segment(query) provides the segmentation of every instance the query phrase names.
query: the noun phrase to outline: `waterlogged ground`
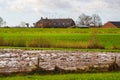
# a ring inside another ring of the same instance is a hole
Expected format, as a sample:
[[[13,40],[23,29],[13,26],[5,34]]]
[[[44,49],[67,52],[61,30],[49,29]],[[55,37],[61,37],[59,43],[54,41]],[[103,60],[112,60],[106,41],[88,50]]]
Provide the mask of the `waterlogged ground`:
[[[1,77],[0,80],[120,80],[120,72],[115,72],[111,73],[85,73],[81,74],[83,73],[79,74],[62,74],[48,75],[37,75],[39,74],[33,75],[19,76],[4,77]]]
[[[69,51],[51,50],[24,50],[6,49],[0,49],[0,73],[6,74],[8,73],[12,73],[17,72],[15,73],[26,72],[31,72],[46,73],[48,73],[44,71],[55,72],[59,72],[57,73],[66,72],[96,72],[101,71],[99,72],[108,71],[116,71],[120,70],[120,53],[102,52],[85,52],[73,51]]]

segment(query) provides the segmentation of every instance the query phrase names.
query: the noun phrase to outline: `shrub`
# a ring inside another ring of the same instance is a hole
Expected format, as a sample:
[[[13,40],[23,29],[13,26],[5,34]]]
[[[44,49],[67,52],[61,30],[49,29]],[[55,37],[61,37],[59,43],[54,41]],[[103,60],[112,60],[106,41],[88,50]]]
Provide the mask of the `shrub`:
[[[92,42],[88,43],[88,44],[87,48],[92,49],[105,49],[105,47],[104,46],[97,43],[93,43]]]
[[[24,38],[20,37],[21,38],[17,38],[16,41],[12,41],[14,42],[13,46],[18,47],[26,47],[26,40]]]
[[[117,61],[116,62],[117,57],[116,56],[114,62],[109,65],[109,71],[120,71],[120,66],[116,63]]]
[[[84,49],[88,47],[86,45],[88,44],[85,42],[71,42],[67,41],[69,42],[60,41],[56,46],[58,48],[77,48],[80,49],[78,48]]]
[[[111,45],[113,46],[110,48],[114,50],[119,49],[119,47],[115,45]]]
[[[94,31],[94,28],[93,31],[92,31],[90,39],[89,39],[87,48],[92,49],[105,49],[105,47],[99,43],[98,38],[97,40],[96,33],[98,33]]]
[[[6,40],[5,41],[4,45],[7,46],[22,47],[25,47],[26,45],[26,40],[24,38],[20,37],[18,38],[14,38]]]
[[[116,63],[111,63],[113,64],[109,65],[109,71],[119,71],[120,69],[119,65]]]
[[[3,37],[0,37],[0,46],[5,46],[5,41]]]
[[[52,47],[52,43],[51,43],[50,39],[49,39],[45,37],[40,37],[38,38],[34,38],[29,41],[27,45],[29,47],[35,47],[48,48]]]
[[[5,40],[5,46],[13,46],[15,41],[14,41],[10,39],[9,40]]]

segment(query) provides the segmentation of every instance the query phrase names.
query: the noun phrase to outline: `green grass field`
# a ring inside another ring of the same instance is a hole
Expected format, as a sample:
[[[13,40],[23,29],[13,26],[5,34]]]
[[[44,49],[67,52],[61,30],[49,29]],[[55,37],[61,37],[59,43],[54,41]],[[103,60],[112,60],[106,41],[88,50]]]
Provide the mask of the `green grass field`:
[[[81,29],[75,28],[59,29],[55,29],[53,28],[49,29],[31,28],[0,28],[0,46],[3,47],[31,47],[36,48],[34,47],[41,48],[66,48],[83,49],[87,49],[89,48],[88,45],[96,44],[101,46],[105,48],[106,49],[120,49],[120,29],[99,29],[101,28],[95,29]],[[95,40],[94,38],[95,36]],[[94,39],[91,39],[92,38]],[[94,43],[95,42],[97,43]],[[95,47],[96,49],[96,46]]]
[[[19,76],[4,77],[0,77],[0,80],[120,80],[120,72],[117,72],[113,73],[90,73],[76,74],[62,74],[48,75],[33,75]]]

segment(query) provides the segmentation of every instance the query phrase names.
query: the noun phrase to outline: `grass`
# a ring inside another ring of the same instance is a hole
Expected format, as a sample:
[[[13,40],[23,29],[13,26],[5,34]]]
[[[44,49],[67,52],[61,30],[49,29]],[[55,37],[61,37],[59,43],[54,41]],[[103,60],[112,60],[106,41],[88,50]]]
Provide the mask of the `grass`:
[[[32,28],[0,28],[0,45],[1,47],[5,46],[8,47],[30,47],[47,48],[65,48],[82,49],[94,49],[98,48],[98,49],[115,50],[119,50],[120,48],[120,29],[87,29],[81,29],[75,28],[77,29],[72,28],[62,29],[56,29],[52,28],[48,29]],[[95,31],[95,38],[97,39],[91,39],[91,35],[94,35],[90,33],[93,31]]]
[[[28,50],[56,50],[69,51],[75,51],[88,52],[112,52],[116,53],[120,52],[119,48],[118,50],[114,49],[82,49],[68,48],[45,48],[31,47],[0,47],[0,49],[15,49]]]
[[[0,77],[0,80],[120,80],[120,72],[114,72],[112,73],[89,73],[75,74],[62,74],[48,75],[37,75],[39,74],[31,75],[19,76],[17,75],[18,76],[13,76],[9,77],[11,76],[7,77]]]

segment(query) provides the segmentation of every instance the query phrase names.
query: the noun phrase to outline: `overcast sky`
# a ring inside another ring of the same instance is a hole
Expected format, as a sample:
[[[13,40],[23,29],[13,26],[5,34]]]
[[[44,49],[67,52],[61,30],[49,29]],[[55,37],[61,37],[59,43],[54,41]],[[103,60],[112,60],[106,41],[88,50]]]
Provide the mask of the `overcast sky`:
[[[77,20],[79,15],[83,13],[87,14],[88,15],[97,14],[101,17],[103,22],[112,21],[120,21],[120,0],[0,0],[0,16],[6,21],[8,25],[16,25],[20,24],[20,22],[24,21],[32,24],[33,23],[40,19],[41,17],[56,18],[72,18],[76,21]]]

